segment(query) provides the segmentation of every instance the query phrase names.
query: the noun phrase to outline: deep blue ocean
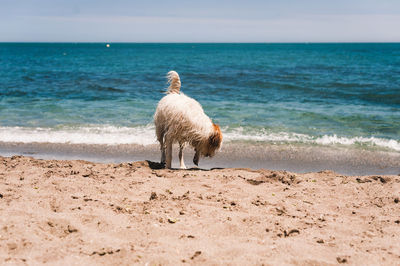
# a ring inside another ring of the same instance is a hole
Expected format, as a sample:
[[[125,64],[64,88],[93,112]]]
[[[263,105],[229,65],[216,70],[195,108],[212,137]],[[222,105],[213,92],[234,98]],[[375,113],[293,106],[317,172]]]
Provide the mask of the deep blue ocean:
[[[167,86],[165,76],[168,71],[175,70],[180,74],[182,85],[181,91],[199,101],[208,115],[223,128],[225,144],[240,142],[244,145],[254,143],[296,143],[328,147],[337,145],[355,148],[400,152],[400,43],[377,44],[373,43],[335,44],[168,44],[110,43],[110,48],[104,43],[0,43],[0,142],[33,143],[136,144],[148,145],[156,143],[152,118],[156,106]]]

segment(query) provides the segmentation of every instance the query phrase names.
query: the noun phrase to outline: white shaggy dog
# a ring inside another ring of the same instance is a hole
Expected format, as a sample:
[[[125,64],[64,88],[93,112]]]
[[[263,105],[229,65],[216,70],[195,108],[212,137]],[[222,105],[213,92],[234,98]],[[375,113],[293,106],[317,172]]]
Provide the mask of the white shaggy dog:
[[[198,165],[200,156],[210,157],[214,156],[215,152],[220,148],[222,141],[222,134],[219,126],[213,123],[209,117],[204,112],[200,104],[195,100],[187,96],[180,92],[181,83],[178,73],[174,71],[170,71],[167,75],[169,86],[167,90],[167,95],[162,98],[159,102],[154,116],[154,120],[156,128],[156,134],[157,138],[160,143],[161,153],[161,163],[165,164],[167,168],[171,168],[172,154],[172,145],[177,142],[179,146],[180,169],[186,169],[183,157],[183,148],[188,142],[195,150],[195,154],[193,160],[194,164]]]

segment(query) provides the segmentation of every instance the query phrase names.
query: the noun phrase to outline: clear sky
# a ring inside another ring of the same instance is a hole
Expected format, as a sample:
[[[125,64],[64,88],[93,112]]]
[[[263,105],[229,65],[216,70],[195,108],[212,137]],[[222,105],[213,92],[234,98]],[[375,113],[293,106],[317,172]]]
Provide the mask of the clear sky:
[[[0,0],[0,42],[30,41],[39,42],[43,41],[56,42],[400,42],[400,0],[252,0],[243,1],[211,0],[186,1],[180,0],[152,1],[122,0]]]

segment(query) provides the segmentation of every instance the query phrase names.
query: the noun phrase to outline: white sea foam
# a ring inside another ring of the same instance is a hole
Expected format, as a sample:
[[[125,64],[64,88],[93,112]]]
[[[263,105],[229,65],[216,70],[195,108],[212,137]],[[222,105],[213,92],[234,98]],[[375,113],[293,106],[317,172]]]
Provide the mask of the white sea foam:
[[[110,145],[125,144],[139,144],[144,145],[155,144],[156,140],[153,126],[149,125],[148,126],[134,127],[97,126],[73,127],[51,128],[38,128],[16,127],[0,127],[0,141],[4,142],[37,143],[59,143],[82,144],[106,144]]]
[[[324,136],[320,137],[315,140],[315,143],[323,145],[340,144],[345,145],[349,145],[358,144],[375,146],[387,148],[392,149],[398,151],[400,151],[400,142],[392,139],[386,139],[371,137],[352,137],[354,138],[339,137],[335,135],[328,136],[324,135]]]
[[[336,134],[332,135],[326,135],[319,137],[312,136],[304,134],[281,132],[277,133],[269,132],[266,130],[262,130],[246,132],[243,128],[239,127],[224,134],[224,141],[238,141],[242,140],[249,141],[268,142],[283,143],[304,143],[308,144],[331,145],[339,144],[342,145],[356,145],[354,144],[372,146],[391,149],[396,151],[400,151],[400,142],[396,140],[371,137],[338,137]]]
[[[0,127],[0,142],[35,143],[59,143],[82,144],[104,144],[108,145],[129,144],[135,144],[144,145],[157,144],[155,135],[154,126],[150,125],[133,127],[99,126],[89,126],[71,127],[49,128],[8,127]],[[225,143],[236,141],[267,142],[270,143],[299,143],[325,145],[362,145],[374,147],[390,149],[396,151],[400,151],[400,142],[396,140],[371,137],[340,137],[336,135],[326,135],[318,137],[302,134],[282,132],[272,132],[262,129],[249,131],[240,127],[233,129],[225,128],[223,131]]]
[[[281,132],[277,133],[269,132],[263,129],[259,130],[250,131],[246,131],[241,127],[232,130],[226,129],[224,133],[224,141],[234,141],[243,140],[248,141],[271,142],[304,142],[312,139],[312,137],[308,135],[293,133]]]

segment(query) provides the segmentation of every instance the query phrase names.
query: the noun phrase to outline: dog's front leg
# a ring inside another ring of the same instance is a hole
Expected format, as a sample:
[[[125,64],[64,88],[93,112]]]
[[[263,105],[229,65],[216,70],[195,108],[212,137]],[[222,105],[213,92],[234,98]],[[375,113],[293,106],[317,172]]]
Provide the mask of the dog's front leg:
[[[186,165],[185,167],[183,152],[184,146],[185,145],[181,144],[179,146],[179,155],[180,165],[180,169],[186,169]]]
[[[195,154],[193,160],[193,162],[197,167],[199,162],[200,157],[200,153],[196,148],[195,150]]]
[[[171,168],[172,160],[172,143],[173,143],[171,139],[167,138],[166,139],[165,143],[166,147],[166,161],[165,159],[166,164],[166,168]]]

